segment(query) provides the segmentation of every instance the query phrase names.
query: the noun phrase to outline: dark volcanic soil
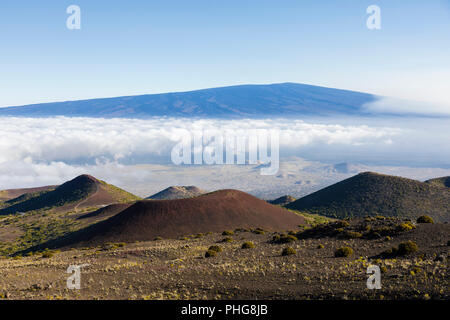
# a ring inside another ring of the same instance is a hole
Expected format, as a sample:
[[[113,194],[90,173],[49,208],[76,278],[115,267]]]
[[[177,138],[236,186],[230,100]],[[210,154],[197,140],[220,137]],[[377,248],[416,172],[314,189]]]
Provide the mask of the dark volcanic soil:
[[[0,294],[11,299],[346,299],[450,299],[448,264],[450,224],[418,224],[415,229],[403,232],[390,238],[370,239],[359,238],[345,240],[338,237],[317,237],[297,240],[287,244],[276,244],[271,241],[274,233],[257,234],[246,231],[237,231],[232,235],[233,241],[224,243],[222,234],[218,233],[179,240],[165,240],[77,249],[56,253],[52,258],[43,258],[40,254],[20,259],[0,259]],[[420,249],[413,254],[389,259],[370,258],[406,240],[414,240]],[[86,264],[90,264],[82,269],[81,290],[70,290],[66,288],[67,266]],[[368,290],[366,284],[368,276],[366,272],[369,265],[377,265],[382,269],[380,290]],[[336,258],[334,254],[336,249],[345,246],[352,247],[354,254],[345,258]],[[215,257],[205,258],[205,252],[213,244],[223,249]],[[378,220],[368,222],[375,227],[389,226],[402,221]],[[296,250],[296,255],[281,256],[282,249],[288,246]],[[355,229],[365,227],[367,222],[351,222],[349,228]],[[241,245],[248,240],[254,243],[254,249],[242,249]]]

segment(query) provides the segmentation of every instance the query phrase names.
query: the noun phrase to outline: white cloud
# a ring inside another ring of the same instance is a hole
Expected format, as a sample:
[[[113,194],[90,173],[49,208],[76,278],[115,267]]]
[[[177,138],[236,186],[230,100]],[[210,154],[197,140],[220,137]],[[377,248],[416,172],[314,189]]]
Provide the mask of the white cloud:
[[[88,173],[143,195],[147,192],[155,191],[174,184],[197,183],[194,176],[200,171],[192,166],[188,168],[175,166],[159,171],[157,163],[170,163],[171,148],[178,142],[180,132],[215,129],[243,134],[254,129],[280,130],[280,153],[282,157],[297,156],[311,159],[341,162],[390,161],[411,165],[415,162],[441,161],[448,164],[450,156],[448,130],[448,122],[436,122],[436,120],[401,122],[397,119],[380,119],[368,122],[360,119],[342,120],[339,125],[337,119],[329,120],[306,121],[285,119],[277,120],[196,120],[159,118],[144,120],[124,119],[70,118],[59,117],[55,118],[0,118],[0,189],[28,187],[61,183],[83,173]],[[208,177],[216,182],[227,177],[219,178],[213,169],[208,169]],[[153,181],[152,190],[143,190]],[[140,167],[131,164],[153,164]],[[134,190],[138,184],[140,189]]]
[[[307,123],[299,120],[203,120],[169,119],[160,118],[147,120],[121,119],[72,118],[59,117],[55,118],[0,118],[0,164],[14,161],[43,162],[61,161],[67,163],[91,163],[99,159],[107,159],[113,161],[127,162],[131,159],[152,159],[159,158],[170,162],[170,150],[185,130],[193,131],[219,129],[219,130],[245,133],[249,130],[257,129],[280,130],[280,148],[289,149],[300,148],[304,146],[321,144],[326,145],[368,145],[381,142],[391,138],[399,133],[399,129],[389,128],[378,128],[366,126],[353,126],[318,124]]]
[[[368,111],[377,113],[400,114],[432,115],[433,116],[443,115],[450,116],[450,103],[436,103],[415,101],[411,101],[400,99],[394,98],[380,97],[379,99],[364,105],[363,107]]]

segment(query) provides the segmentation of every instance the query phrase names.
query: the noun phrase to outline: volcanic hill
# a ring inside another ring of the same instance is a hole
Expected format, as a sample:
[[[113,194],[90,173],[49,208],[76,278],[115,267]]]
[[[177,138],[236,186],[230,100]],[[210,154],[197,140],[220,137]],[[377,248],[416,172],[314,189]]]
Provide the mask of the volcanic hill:
[[[110,218],[50,242],[44,244],[40,247],[71,247],[90,246],[119,241],[128,242],[153,240],[155,237],[172,238],[200,233],[213,232],[221,232],[225,230],[233,230],[237,228],[262,228],[268,230],[288,230],[306,223],[304,218],[283,208],[275,206],[241,191],[233,190],[221,190],[193,198],[172,200],[147,200],[139,201],[118,214]]]
[[[12,199],[17,198],[23,195],[36,193],[38,192],[49,191],[54,189],[58,186],[42,186],[44,187],[28,188],[14,189],[0,190],[0,201],[7,201]]]
[[[73,210],[77,211],[78,209],[106,205],[114,203],[121,203],[139,200],[140,198],[114,186],[108,184],[89,175],[81,175],[72,180],[65,183],[57,187],[53,190],[37,192],[37,193],[23,195],[7,202],[11,205],[0,210],[0,215],[14,214],[19,212],[24,213],[31,211],[52,209],[60,211],[63,210]]]
[[[414,219],[422,215],[428,215],[437,221],[450,221],[450,189],[439,183],[422,182],[405,178],[380,174],[369,172],[365,172],[337,183],[294,201],[285,207],[291,209],[311,213],[315,213],[337,218],[356,217],[371,215],[391,216]]]

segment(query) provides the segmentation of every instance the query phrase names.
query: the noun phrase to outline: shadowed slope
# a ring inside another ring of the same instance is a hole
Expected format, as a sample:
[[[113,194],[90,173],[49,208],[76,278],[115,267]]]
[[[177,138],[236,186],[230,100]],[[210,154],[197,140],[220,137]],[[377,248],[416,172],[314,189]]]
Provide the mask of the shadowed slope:
[[[113,204],[109,205],[88,213],[80,215],[75,219],[80,220],[86,221],[89,223],[94,223],[111,217],[121,212],[131,206],[134,203],[116,203],[118,204]]]
[[[424,214],[432,216],[437,221],[450,221],[450,189],[437,185],[399,177],[366,172],[347,179],[311,194],[287,205],[286,208],[340,218],[364,216],[369,215],[395,216],[409,218],[416,218]]]
[[[444,177],[432,179],[425,181],[426,183],[433,184],[437,186],[441,186],[445,187],[450,188],[450,176],[446,176],[448,177]]]
[[[271,200],[267,201],[268,203],[276,205],[284,206],[296,200],[295,198],[289,195],[285,195],[285,196],[280,197],[274,200]]]
[[[41,245],[42,248],[82,246],[97,245],[113,241],[122,241],[127,242],[151,240],[158,236],[166,238],[174,238],[185,235],[207,232],[220,232],[227,229],[259,227],[270,230],[284,230],[291,229],[305,222],[304,218],[277,206],[271,205],[264,201],[243,192],[235,190],[222,190],[194,198],[175,200],[149,200],[139,201],[124,211],[106,220],[54,241]]]
[[[0,193],[0,201],[7,201],[15,199],[25,195],[29,195],[35,193],[47,191],[49,191],[54,189],[58,186],[42,186],[44,187],[27,188],[15,189],[1,190]]]

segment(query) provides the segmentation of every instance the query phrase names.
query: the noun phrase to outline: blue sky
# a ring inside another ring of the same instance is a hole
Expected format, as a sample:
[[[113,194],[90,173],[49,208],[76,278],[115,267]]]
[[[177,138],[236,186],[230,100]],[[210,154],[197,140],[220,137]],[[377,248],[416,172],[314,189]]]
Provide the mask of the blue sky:
[[[2,0],[0,6],[0,107],[42,102],[178,91],[247,83],[296,82],[350,89],[397,97],[450,104],[450,0],[385,0],[295,1],[242,0],[238,1],[184,0],[144,1],[64,0]],[[382,30],[367,30],[366,25],[366,8],[374,3],[381,8]],[[67,30],[66,25],[66,9],[71,3],[81,7],[81,30]]]

